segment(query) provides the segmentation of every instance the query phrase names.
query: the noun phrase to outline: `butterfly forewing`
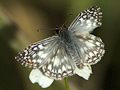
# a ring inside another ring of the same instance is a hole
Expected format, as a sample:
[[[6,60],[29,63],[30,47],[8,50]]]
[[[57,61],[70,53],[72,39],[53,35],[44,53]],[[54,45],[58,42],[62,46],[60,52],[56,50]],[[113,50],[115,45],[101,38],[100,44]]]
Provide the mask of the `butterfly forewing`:
[[[101,18],[102,20],[102,12],[100,11],[100,7],[96,6],[94,6],[80,13],[76,18],[71,24],[68,28],[68,30],[69,30],[76,35],[80,35],[85,33],[89,33],[90,32],[97,27],[98,27],[102,25]]]
[[[34,43],[26,48],[21,52],[19,53],[17,57],[14,58],[18,60],[16,61],[18,61],[23,65],[26,67],[32,68],[36,68],[40,67],[46,63],[48,61],[47,58],[50,57],[50,54],[53,48],[53,47],[57,47],[58,43],[57,44],[58,38],[57,36],[53,36],[53,37],[48,38],[38,42]]]

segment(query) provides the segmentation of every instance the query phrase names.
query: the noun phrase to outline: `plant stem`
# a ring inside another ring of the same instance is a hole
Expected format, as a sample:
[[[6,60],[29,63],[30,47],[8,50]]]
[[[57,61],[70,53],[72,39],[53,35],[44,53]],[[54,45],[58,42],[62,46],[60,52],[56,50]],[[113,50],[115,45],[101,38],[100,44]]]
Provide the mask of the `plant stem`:
[[[64,78],[66,90],[70,90],[69,87],[68,81],[67,78]]]

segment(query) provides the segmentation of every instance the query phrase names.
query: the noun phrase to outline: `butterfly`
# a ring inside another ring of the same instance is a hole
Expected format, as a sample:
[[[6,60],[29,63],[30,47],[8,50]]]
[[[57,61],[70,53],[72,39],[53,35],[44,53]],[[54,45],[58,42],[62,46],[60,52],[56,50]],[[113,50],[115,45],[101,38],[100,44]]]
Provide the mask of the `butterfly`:
[[[51,83],[54,79],[57,80],[61,80],[66,77],[73,76],[71,75],[77,74],[82,77],[86,79],[88,79],[91,72],[91,65],[93,65],[100,61],[105,52],[104,48],[104,44],[100,38],[90,34],[94,29],[101,26],[102,24],[101,20],[102,18],[102,12],[100,11],[100,7],[96,6],[94,6],[80,13],[70,25],[68,28],[67,28],[63,26],[59,28],[56,29],[56,34],[53,36],[42,40],[32,44],[26,48],[15,57],[16,60],[26,67],[33,68],[33,70],[30,75],[30,78],[33,77],[37,76],[37,77],[34,81],[34,79],[31,79],[32,82],[37,82],[42,86],[40,83],[40,80],[38,80],[38,77],[40,78],[40,75],[42,75],[48,79],[52,80],[51,81]],[[35,72],[39,72],[40,73],[35,73]],[[43,86],[43,87],[47,87],[45,86]],[[38,75],[33,75],[36,74]]]

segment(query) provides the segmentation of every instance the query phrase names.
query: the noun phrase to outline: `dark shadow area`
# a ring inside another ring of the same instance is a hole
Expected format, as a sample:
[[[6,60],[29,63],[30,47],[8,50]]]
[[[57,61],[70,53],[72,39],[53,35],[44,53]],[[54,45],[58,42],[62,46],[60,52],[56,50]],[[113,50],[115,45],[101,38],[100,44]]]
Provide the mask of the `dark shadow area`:
[[[116,40],[116,45],[114,46],[114,50],[112,58],[111,58],[109,67],[107,69],[105,77],[104,84],[103,83],[104,87],[103,86],[104,90],[120,90],[120,84],[119,86],[120,82],[120,59],[119,61],[120,57],[120,54],[119,56],[120,52],[120,38],[119,36]]]
[[[0,89],[3,90],[24,90],[24,85],[22,83],[21,78],[20,80],[21,77],[15,63],[16,62],[14,58],[15,56],[15,52],[11,48],[8,42],[13,38],[14,38],[16,30],[17,30],[15,25],[14,24],[10,26],[6,26],[2,28],[1,27],[0,34],[0,48],[1,46],[0,51],[0,73],[1,71],[0,76]]]

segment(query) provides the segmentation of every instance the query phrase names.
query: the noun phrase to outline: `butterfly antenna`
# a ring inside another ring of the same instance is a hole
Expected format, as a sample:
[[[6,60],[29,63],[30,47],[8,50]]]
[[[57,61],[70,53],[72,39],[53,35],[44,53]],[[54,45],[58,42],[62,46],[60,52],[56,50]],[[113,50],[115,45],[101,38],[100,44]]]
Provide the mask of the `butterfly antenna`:
[[[56,28],[52,28],[42,29],[41,28],[36,31],[39,32],[41,30],[56,30]]]
[[[39,32],[41,30],[57,30],[59,28],[57,27],[55,28],[42,29],[41,28],[36,31]],[[65,21],[63,25],[62,23],[62,27],[65,27],[65,25],[70,17],[73,15],[71,14],[70,14],[66,21]]]
[[[71,13],[69,16],[62,26],[63,27],[65,27],[65,25],[69,19],[72,15]]]

